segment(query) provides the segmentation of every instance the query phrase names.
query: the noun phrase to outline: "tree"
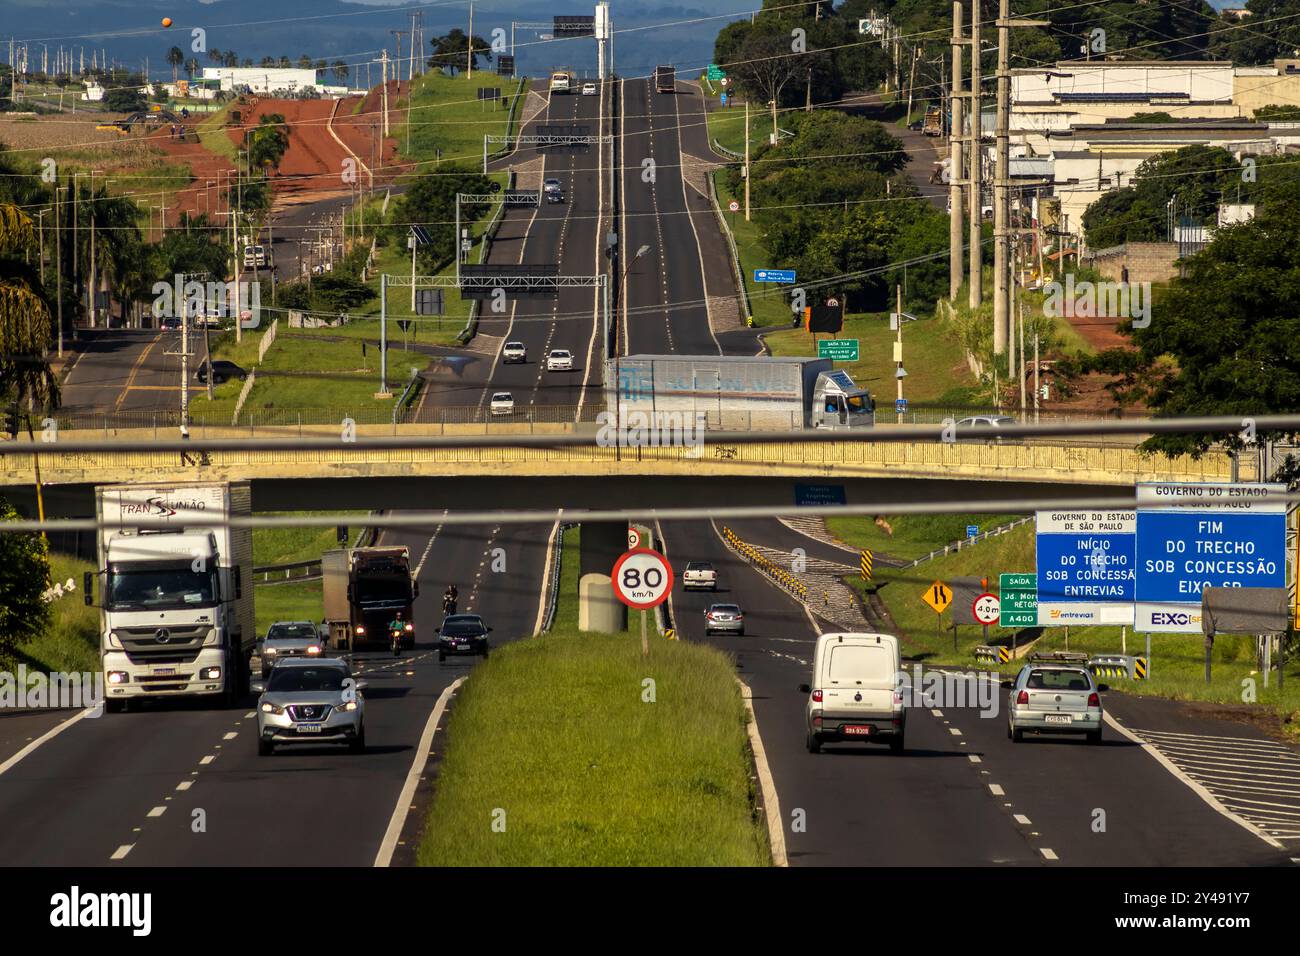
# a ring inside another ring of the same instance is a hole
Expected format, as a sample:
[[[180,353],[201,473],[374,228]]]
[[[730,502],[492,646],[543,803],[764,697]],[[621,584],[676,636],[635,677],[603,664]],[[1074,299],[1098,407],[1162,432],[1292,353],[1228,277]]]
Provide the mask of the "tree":
[[[128,113],[143,109],[146,105],[144,96],[136,85],[132,84],[109,88],[104,94],[103,101],[106,109],[115,112]]]
[[[782,104],[782,96],[792,81],[805,70],[800,58],[792,54],[789,33],[761,33],[751,30],[732,55],[721,61],[740,88],[764,105],[775,101],[778,107]]]
[[[247,148],[250,167],[261,167],[264,178],[271,168],[277,168],[289,145],[289,137],[285,117],[279,113],[262,116],[258,126],[249,130],[245,135],[245,144]]]
[[[298,68],[303,69],[311,69],[313,66],[313,60],[311,56],[305,53],[299,57],[297,64]]]
[[[223,53],[220,49],[213,47],[208,53],[209,58],[215,66],[222,66],[224,62]]]
[[[334,61],[332,69],[336,80],[341,83],[347,83],[350,75],[350,68],[346,61],[340,59]]]
[[[173,75],[173,84],[178,80],[178,70],[183,63],[185,58],[183,51],[177,46],[173,46],[169,50],[166,56],[166,62],[172,67]]]
[[[40,282],[38,269],[33,268],[39,243],[31,217],[18,206],[0,203],[0,396],[12,396],[21,402],[29,401],[37,407],[57,407],[60,389],[45,357],[52,341],[52,318],[48,298]]]
[[[232,68],[239,66],[239,56],[233,51],[225,51],[223,61],[225,67]]]
[[[286,55],[282,55],[278,61],[278,66],[281,68],[291,68],[291,63],[290,58]]]
[[[192,80],[196,74],[200,72],[200,64],[196,58],[191,58],[184,64],[184,69],[189,79]]]
[[[429,66],[435,68],[451,67],[459,69],[466,65],[469,41],[464,31],[454,28],[446,35],[434,38],[430,41],[433,47],[433,53],[428,62]],[[473,37],[473,66],[477,67],[480,56],[490,63],[492,56],[490,44],[477,35]]]
[[[50,574],[47,544],[41,535],[31,532],[0,532],[0,659],[8,664],[20,645],[42,634],[49,625],[49,607],[41,593],[49,586]],[[8,501],[0,497],[0,522],[17,521],[21,517]]]
[[[443,175],[417,178],[402,198],[400,221],[425,225],[431,237],[431,243],[420,247],[417,255],[426,271],[433,272],[452,259],[455,249],[453,230],[446,225],[455,219],[455,197],[458,192],[484,194],[491,190],[491,181],[481,174],[461,169],[451,169]],[[485,212],[485,207],[479,204],[461,204],[461,222],[470,223]]]

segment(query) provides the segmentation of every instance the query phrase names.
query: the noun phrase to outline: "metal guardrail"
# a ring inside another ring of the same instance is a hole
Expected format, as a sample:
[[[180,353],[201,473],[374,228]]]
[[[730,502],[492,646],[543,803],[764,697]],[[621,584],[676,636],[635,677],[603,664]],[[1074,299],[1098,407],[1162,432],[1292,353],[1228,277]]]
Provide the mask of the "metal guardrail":
[[[321,571],[321,561],[319,558],[304,561],[258,567],[253,568],[254,577],[257,583],[270,583],[274,581],[291,581],[310,580],[320,577]]]
[[[713,144],[715,151],[726,157],[736,161],[743,161],[744,157],[743,154],[733,151],[726,147],[721,145],[715,136],[713,140]]]
[[[497,231],[504,217],[506,206],[504,199],[498,205],[496,211],[480,237],[478,263],[482,264],[486,262]],[[468,344],[475,337],[480,318],[481,300],[472,298],[466,325],[458,335],[456,340],[463,345]],[[506,189],[514,189],[516,181],[516,175],[513,169],[508,172]],[[460,241],[458,236],[456,242]]]
[[[729,548],[746,560],[754,567],[797,600],[804,604],[808,604],[808,588],[796,575],[778,566],[764,555],[756,548],[741,539],[728,526],[723,526],[721,530],[724,541]]]
[[[576,523],[561,522],[558,529],[556,542],[550,568],[551,582],[547,597],[547,607],[543,618],[542,633],[549,632],[552,628],[558,603],[565,529],[576,526]]]
[[[981,533],[970,538],[960,539],[956,542],[941,549],[932,550],[929,554],[918,558],[907,564],[902,565],[900,569],[909,569],[931,560],[968,548],[981,541],[1004,534],[1034,519],[1031,515]]]
[[[726,237],[733,274],[733,279],[740,297],[746,324],[753,316],[753,308],[740,260],[734,236],[721,211],[712,174],[705,176],[710,202],[722,234]]]

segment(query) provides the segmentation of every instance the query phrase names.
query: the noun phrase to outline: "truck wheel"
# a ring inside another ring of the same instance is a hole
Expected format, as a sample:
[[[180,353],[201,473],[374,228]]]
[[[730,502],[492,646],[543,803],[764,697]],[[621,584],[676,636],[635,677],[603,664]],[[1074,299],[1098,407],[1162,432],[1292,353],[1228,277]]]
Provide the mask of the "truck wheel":
[[[105,712],[115,714],[125,712],[127,701],[119,699],[105,699]]]

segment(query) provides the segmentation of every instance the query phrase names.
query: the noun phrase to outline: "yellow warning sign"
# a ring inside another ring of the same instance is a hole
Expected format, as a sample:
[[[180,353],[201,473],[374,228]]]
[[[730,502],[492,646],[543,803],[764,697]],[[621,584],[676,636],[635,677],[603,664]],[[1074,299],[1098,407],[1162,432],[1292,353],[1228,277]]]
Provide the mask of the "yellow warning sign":
[[[944,582],[936,580],[922,593],[922,600],[937,613],[941,614],[951,603],[953,595],[952,591]]]

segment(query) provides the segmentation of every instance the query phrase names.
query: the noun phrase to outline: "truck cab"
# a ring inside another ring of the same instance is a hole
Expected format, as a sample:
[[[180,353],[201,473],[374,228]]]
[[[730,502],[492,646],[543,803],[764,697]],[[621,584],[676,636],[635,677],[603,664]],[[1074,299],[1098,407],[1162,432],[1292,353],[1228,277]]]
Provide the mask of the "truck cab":
[[[846,429],[875,426],[875,402],[868,391],[857,386],[845,370],[818,373],[814,387],[810,413],[810,425],[815,428],[830,429]]]

